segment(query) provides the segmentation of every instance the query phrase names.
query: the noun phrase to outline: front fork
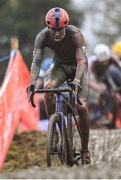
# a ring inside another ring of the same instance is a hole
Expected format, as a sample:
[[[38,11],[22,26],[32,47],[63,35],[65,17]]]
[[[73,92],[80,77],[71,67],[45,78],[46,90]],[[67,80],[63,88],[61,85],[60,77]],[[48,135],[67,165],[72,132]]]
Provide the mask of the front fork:
[[[72,113],[69,107],[67,107],[67,124],[68,138],[69,142],[73,150],[73,138],[72,125]],[[68,102],[71,106],[73,100],[72,96],[72,92],[70,92],[68,100]]]
[[[64,143],[65,139],[64,141],[65,134],[63,133],[65,133],[65,129],[63,128],[66,128],[65,122],[66,122],[64,117],[63,110],[63,97],[61,95],[57,95],[56,97],[56,101],[55,112],[60,115],[61,119],[61,121],[59,123],[59,127],[61,131],[61,132],[62,147],[64,147],[64,145],[63,145],[65,142]]]
[[[72,113],[69,107],[67,107],[67,123],[66,124],[68,131],[69,142],[71,142],[73,138],[72,127]],[[57,111],[55,112],[60,114],[62,119],[63,119],[62,122],[63,123],[65,123],[63,121],[65,120],[64,115],[62,112],[63,112],[63,97],[61,95],[57,95],[59,96],[56,96],[56,108],[55,106],[56,110]],[[68,103],[71,104],[72,102],[72,93],[71,91],[68,99]],[[65,124],[61,124],[61,127],[63,127],[63,125]]]

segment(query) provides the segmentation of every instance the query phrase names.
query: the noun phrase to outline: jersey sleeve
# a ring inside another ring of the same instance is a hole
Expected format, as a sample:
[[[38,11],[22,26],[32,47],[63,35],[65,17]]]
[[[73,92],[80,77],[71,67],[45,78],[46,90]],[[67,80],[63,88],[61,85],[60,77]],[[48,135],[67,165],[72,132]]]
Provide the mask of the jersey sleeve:
[[[44,36],[42,32],[38,33],[35,40],[35,44],[34,49],[39,49],[44,48],[44,39],[46,39],[42,36]]]
[[[74,42],[74,46],[76,49],[76,59],[77,63],[76,74],[74,80],[75,82],[79,83],[83,74],[86,70],[87,73],[87,62],[88,64],[87,60],[85,48],[85,43],[84,38],[80,31],[79,31],[75,33],[73,37]]]
[[[31,65],[31,79],[33,84],[35,84],[36,81],[39,73],[40,67],[41,61],[42,63],[42,58],[44,49],[44,45],[43,41],[44,43],[44,38],[42,34],[42,32],[41,32],[36,36],[34,49],[33,54],[33,61]]]
[[[87,61],[86,52],[85,42],[83,34],[79,31],[78,30],[75,34],[74,32],[73,39],[74,46],[76,49],[76,61],[78,62],[82,60],[86,61],[85,60]]]
[[[74,32],[73,39],[73,43],[76,48],[81,48],[85,46],[85,42],[83,34],[79,31],[78,30],[75,34]]]

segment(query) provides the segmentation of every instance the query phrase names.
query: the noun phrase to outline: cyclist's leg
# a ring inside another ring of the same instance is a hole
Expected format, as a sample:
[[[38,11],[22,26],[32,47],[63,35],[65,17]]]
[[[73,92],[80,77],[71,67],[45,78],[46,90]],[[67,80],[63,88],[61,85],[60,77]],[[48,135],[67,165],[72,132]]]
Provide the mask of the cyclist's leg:
[[[81,137],[82,153],[81,151],[82,159],[82,164],[86,164],[90,163],[90,156],[88,148],[89,134],[90,125],[89,122],[89,113],[87,104],[88,90],[88,73],[89,72],[85,71],[82,78],[81,82],[81,86],[83,87],[81,92],[79,94],[79,98],[82,104],[82,105],[77,104],[77,109],[79,116],[79,118],[80,122],[79,122],[81,130]]]
[[[54,64],[47,72],[44,80],[44,88],[53,88],[57,87],[63,83],[66,79],[66,76],[62,69],[57,65]],[[55,107],[54,94],[50,93],[46,94],[45,95],[45,105],[48,118],[48,120],[53,113],[54,113]]]

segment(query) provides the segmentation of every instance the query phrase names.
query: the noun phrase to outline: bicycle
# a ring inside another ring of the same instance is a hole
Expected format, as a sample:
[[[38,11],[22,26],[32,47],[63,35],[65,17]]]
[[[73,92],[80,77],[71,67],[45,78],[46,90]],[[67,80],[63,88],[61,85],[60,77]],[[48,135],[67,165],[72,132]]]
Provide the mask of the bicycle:
[[[106,91],[101,94],[100,99],[102,99],[102,102],[101,102],[105,109],[107,109],[106,106],[109,107],[111,106],[110,111],[111,109],[112,117],[110,120],[110,122],[109,126],[107,123],[107,128],[112,129],[116,129],[121,128],[121,110],[120,112],[121,104],[121,88],[119,87],[114,88],[116,89],[111,89]],[[107,116],[108,118],[108,110],[107,111],[107,115],[105,111],[105,113]]]
[[[55,113],[51,115],[50,119],[49,120],[47,136],[47,166],[50,167],[55,160],[58,165],[63,164],[70,166],[73,166],[74,164],[78,165],[78,160],[81,159],[80,152],[82,151],[78,152],[77,153],[76,148],[73,142],[73,123],[74,121],[77,129],[78,134],[79,132],[80,141],[81,143],[81,132],[76,116],[77,114],[75,110],[75,101],[79,101],[77,102],[80,103],[78,96],[78,93],[76,97],[73,90],[75,85],[71,82],[67,82],[67,86],[63,87],[60,87],[52,89],[40,89],[35,91],[30,94],[30,97],[29,102],[31,102],[32,106],[36,108],[36,106],[34,102],[34,95],[38,93],[54,93],[55,95]],[[55,137],[57,136],[58,138]]]
[[[118,87],[114,89],[108,89],[101,93],[99,99],[98,103],[94,104],[95,103],[90,103],[89,107],[90,113],[90,120],[92,121],[91,124],[92,128],[102,128],[113,129],[117,129],[121,127],[121,110],[120,112],[121,104],[121,88],[119,87]],[[100,123],[99,124],[95,121],[100,121]],[[95,116],[92,115],[95,114]]]

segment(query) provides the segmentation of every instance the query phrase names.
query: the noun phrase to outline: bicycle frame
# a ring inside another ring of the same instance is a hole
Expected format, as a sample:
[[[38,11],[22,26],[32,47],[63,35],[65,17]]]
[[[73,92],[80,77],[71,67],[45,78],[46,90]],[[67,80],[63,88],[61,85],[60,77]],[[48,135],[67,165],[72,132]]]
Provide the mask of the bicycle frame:
[[[31,92],[29,100],[30,103],[31,101],[32,106],[35,107],[36,107],[35,103],[34,102],[34,95],[38,93],[52,93],[56,94],[56,105],[55,112],[58,112],[61,116],[62,114],[62,101],[64,101],[67,106],[67,127],[69,130],[70,138],[72,136],[72,132],[70,132],[70,131],[72,128],[72,115],[75,121],[75,123],[77,127],[77,129],[79,133],[80,139],[81,137],[81,131],[79,126],[78,125],[78,124],[75,113],[72,106],[72,100],[73,94],[71,86],[70,87],[68,83],[68,86],[64,87],[62,87],[51,89],[40,89],[36,91],[32,92]],[[69,94],[69,98],[68,96],[67,101],[66,99],[62,93],[64,92],[68,92]]]
[[[35,91],[30,94],[30,97],[29,102],[31,102],[32,106],[35,107],[37,106],[34,103],[34,95],[37,93],[51,93],[56,94],[55,101],[55,111],[50,117],[50,122],[48,127],[50,128],[53,125],[51,124],[53,119],[52,119],[54,115],[57,116],[57,115],[60,116],[60,119],[57,126],[59,126],[61,138],[61,148],[63,149],[60,149],[63,155],[64,155],[64,160],[61,162],[65,161],[68,165],[72,166],[75,162],[77,164],[75,157],[76,157],[81,153],[77,153],[75,150],[75,148],[73,145],[73,122],[72,122],[74,119],[81,141],[81,131],[76,118],[76,112],[73,110],[76,110],[75,101],[78,100],[78,93],[76,97],[75,95],[71,86],[71,85],[68,84],[68,86],[51,89],[42,89]],[[48,156],[49,157],[47,162],[49,167],[51,164],[49,152],[51,155],[50,148],[50,143],[48,143],[48,148],[47,152]],[[66,114],[64,114],[63,103],[64,102],[66,106]],[[54,131],[52,130],[50,131],[49,132],[49,137],[52,137],[51,131],[52,132]],[[67,147],[68,153],[63,153]],[[68,92],[67,97],[62,93],[67,93]],[[65,141],[66,143],[66,147],[65,149]],[[54,153],[57,154],[57,152]],[[47,141],[50,142],[52,141]],[[74,104],[74,108],[73,106]],[[60,152],[59,154],[61,154]],[[78,158],[80,158],[79,156]]]
[[[57,113],[61,116],[62,121],[60,126],[61,126],[62,129],[61,129],[63,133],[64,124],[66,124],[67,130],[68,135],[68,139],[72,146],[73,146],[73,140],[72,142],[73,137],[72,130],[72,116],[76,116],[75,115],[69,107],[68,104],[69,104],[71,105],[73,101],[72,95],[72,91],[67,92],[69,93],[68,95],[67,102],[66,99],[63,94],[59,93],[61,94],[57,94],[56,98],[56,102],[55,111]],[[63,111],[63,102],[65,102],[67,106],[66,119],[65,119]],[[76,120],[76,117],[75,118]],[[66,123],[65,122],[66,120]]]

